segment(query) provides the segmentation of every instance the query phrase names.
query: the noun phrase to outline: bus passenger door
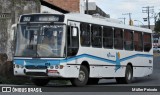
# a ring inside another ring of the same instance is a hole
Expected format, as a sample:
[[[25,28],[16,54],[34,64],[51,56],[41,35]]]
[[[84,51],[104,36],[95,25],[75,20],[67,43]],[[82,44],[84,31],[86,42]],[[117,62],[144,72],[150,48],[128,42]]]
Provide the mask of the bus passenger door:
[[[79,46],[79,37],[78,28],[74,22],[74,25],[68,25],[67,28],[67,56],[68,58],[72,57],[72,61],[76,61],[76,56],[78,52]],[[76,63],[77,62],[73,63],[76,64]]]
[[[80,66],[78,64],[77,55],[79,47],[79,39],[78,26],[77,28],[76,24],[72,25],[68,25],[67,28],[67,35],[66,33],[67,37],[67,45],[66,43],[67,49],[66,47],[67,51],[67,66],[68,64],[67,68],[68,66],[67,70],[68,68],[67,73],[68,71],[67,75],[67,76],[72,77],[78,78],[79,72],[79,70]]]
[[[74,59],[76,62],[76,56],[78,52],[79,46],[79,40],[78,25],[75,23],[71,23],[71,21],[67,27],[67,56],[68,58],[72,58],[72,62]],[[74,64],[76,64],[75,62]]]

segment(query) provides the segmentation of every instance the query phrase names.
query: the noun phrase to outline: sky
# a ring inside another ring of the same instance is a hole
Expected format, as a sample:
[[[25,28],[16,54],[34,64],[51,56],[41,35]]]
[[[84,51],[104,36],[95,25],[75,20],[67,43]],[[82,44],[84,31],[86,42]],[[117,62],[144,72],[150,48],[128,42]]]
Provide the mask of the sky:
[[[117,19],[124,21],[123,19],[119,19],[120,18],[124,18],[125,16],[126,20],[126,24],[130,23],[129,22],[128,19],[129,21],[129,16],[127,15],[121,15],[127,13],[131,13],[131,17],[134,22],[134,25],[142,25],[142,23],[146,25],[148,24],[148,22],[144,22],[143,18],[147,18],[147,13],[142,13],[142,9],[145,9],[141,7],[154,6],[154,13],[152,13],[149,15],[153,17],[153,15],[158,13],[159,11],[160,13],[160,0],[89,0],[89,2],[96,2],[96,3],[102,10],[108,14],[110,14],[110,17],[116,19]],[[154,19],[152,17],[151,19],[151,25],[155,24],[154,23]],[[138,20],[139,21],[134,21],[134,20]]]

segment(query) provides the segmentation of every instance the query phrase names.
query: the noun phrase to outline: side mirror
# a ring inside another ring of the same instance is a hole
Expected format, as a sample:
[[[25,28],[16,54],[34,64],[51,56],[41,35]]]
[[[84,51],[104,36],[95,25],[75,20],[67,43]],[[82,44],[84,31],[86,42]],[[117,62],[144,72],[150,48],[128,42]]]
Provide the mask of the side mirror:
[[[72,36],[75,37],[78,35],[77,30],[77,28],[72,28]]]

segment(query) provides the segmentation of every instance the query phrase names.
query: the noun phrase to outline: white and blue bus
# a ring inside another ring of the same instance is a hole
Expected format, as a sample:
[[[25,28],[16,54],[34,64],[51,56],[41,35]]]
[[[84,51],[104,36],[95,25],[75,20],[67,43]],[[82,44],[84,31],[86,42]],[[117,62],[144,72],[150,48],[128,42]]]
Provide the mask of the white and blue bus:
[[[152,74],[153,68],[153,54],[151,30],[137,27],[131,26],[110,22],[109,20],[98,18],[91,16],[83,14],[33,14],[28,14],[24,15],[21,15],[18,23],[16,28],[15,37],[15,47],[13,63],[14,65],[14,76],[26,76],[30,77],[34,84],[40,86],[45,86],[50,80],[55,79],[62,79],[71,80],[72,85],[77,86],[83,86],[87,84],[98,84],[99,79],[103,79],[112,78],[116,79],[117,83],[131,83],[133,77],[143,77]]]

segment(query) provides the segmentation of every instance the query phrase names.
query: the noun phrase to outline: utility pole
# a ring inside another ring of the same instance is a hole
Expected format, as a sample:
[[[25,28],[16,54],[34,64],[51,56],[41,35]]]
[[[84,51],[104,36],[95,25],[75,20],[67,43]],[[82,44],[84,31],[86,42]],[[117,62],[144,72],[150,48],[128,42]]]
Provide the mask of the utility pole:
[[[119,19],[123,19],[124,20],[123,23],[125,24],[126,17],[125,19],[125,17],[123,18],[117,18]]]
[[[88,0],[86,0],[86,14],[88,14]]]
[[[129,24],[130,26],[133,25],[133,20],[132,22],[131,15],[133,13],[126,13],[121,15],[129,15]]]
[[[153,13],[154,11],[154,6],[150,6],[152,7],[148,6],[146,7],[142,7],[143,9],[142,8],[142,13],[147,13],[148,15],[148,27],[150,30],[150,13]]]

